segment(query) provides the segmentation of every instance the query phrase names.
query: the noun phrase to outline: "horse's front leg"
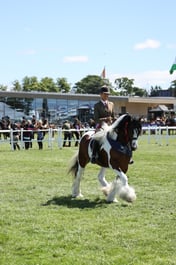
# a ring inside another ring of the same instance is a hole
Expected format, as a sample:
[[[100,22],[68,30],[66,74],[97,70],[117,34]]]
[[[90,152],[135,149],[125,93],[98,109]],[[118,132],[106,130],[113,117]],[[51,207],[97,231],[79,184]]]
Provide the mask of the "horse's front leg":
[[[72,197],[74,198],[79,197],[83,197],[83,195],[81,193],[80,184],[85,168],[84,168],[79,165],[78,168],[77,173],[76,173],[74,181],[72,187]]]
[[[109,202],[113,202],[115,198],[116,194],[122,199],[128,202],[133,202],[136,198],[135,190],[131,187],[128,184],[128,179],[125,173],[120,170],[121,169],[117,170],[117,168],[115,171],[117,175],[115,179],[111,185],[111,188],[109,193],[107,197],[107,201]]]

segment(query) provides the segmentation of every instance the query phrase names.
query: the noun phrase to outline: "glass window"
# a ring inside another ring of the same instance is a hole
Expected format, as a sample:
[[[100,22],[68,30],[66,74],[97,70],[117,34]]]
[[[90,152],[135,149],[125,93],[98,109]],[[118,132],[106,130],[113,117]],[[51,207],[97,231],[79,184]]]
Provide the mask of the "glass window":
[[[0,97],[0,114],[1,118],[4,116],[8,116],[12,119],[22,119],[24,116],[29,119],[34,115],[39,119],[47,118],[49,122],[60,124],[65,120],[68,119],[72,121],[77,116],[82,122],[88,121],[90,117],[93,118],[94,107],[95,101],[88,100],[70,99],[68,95],[66,99],[60,98],[62,99],[56,98],[48,98],[44,97],[36,98],[32,95],[28,94],[28,97],[24,97],[24,99],[20,93],[21,98],[11,96],[9,97]]]

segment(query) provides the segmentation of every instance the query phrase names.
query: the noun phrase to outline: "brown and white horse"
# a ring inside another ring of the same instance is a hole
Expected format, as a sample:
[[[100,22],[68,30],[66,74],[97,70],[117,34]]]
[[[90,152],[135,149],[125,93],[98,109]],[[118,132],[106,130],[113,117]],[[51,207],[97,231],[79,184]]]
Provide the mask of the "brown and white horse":
[[[125,173],[127,172],[130,159],[132,155],[132,151],[135,151],[137,148],[137,139],[141,132],[141,125],[139,121],[135,119],[129,114],[124,114],[119,117],[113,124],[109,126],[104,124],[102,128],[99,132],[95,133],[91,131],[86,132],[81,139],[78,152],[72,159],[69,168],[68,173],[73,173],[74,179],[72,189],[72,197],[82,197],[80,187],[80,183],[86,166],[90,161],[92,153],[92,142],[96,140],[99,145],[97,152],[98,156],[97,163],[101,167],[100,171],[98,175],[98,179],[101,185],[103,193],[107,196],[107,202],[116,202],[116,194],[122,199],[128,202],[133,202],[136,198],[135,190],[129,186],[128,182],[128,178]],[[106,168],[111,168],[115,172],[116,176],[112,183],[108,183],[105,177]]]

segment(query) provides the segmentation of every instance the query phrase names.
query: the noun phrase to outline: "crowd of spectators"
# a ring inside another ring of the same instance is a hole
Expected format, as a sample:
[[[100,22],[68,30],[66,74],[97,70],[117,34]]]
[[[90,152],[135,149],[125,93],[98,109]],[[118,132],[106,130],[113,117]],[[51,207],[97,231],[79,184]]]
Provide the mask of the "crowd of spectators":
[[[13,143],[13,149],[16,150],[16,149],[20,150],[20,148],[19,141],[22,139],[24,143],[24,148],[27,150],[32,147],[32,141],[34,138],[35,133],[38,136],[36,137],[37,141],[39,150],[43,149],[43,141],[45,134],[45,130],[49,128],[49,125],[47,119],[37,120],[35,116],[36,115],[33,115],[31,120],[24,117],[23,117],[21,121],[15,122],[11,121],[9,117],[7,116],[2,118],[0,122],[0,130],[6,131],[0,134],[0,139],[2,139],[2,134],[5,140],[6,139],[11,136],[8,130],[13,130],[12,136],[11,143]]]
[[[71,146],[72,138],[74,139],[75,145],[76,146],[80,145],[79,144],[80,139],[84,131],[88,129],[95,129],[95,121],[92,119],[90,119],[88,123],[82,123],[76,116],[73,122],[72,122],[68,120],[65,120],[62,126],[63,132],[64,130],[64,134],[63,147],[69,146],[67,147],[70,147]]]
[[[39,150],[43,150],[43,141],[47,132],[49,128],[56,129],[55,125],[49,124],[47,119],[43,118],[44,119],[37,120],[34,114],[31,119],[26,119],[24,116],[21,121],[15,122],[11,121],[8,116],[4,117],[0,120],[0,130],[6,131],[0,134],[0,141],[2,138],[2,134],[4,139],[7,139],[9,136],[14,138],[9,140],[13,145],[13,150],[20,150],[20,146],[19,141],[22,140],[24,144],[23,148],[27,150],[32,147],[34,137],[37,142]],[[83,133],[87,130],[91,129],[95,129],[95,122],[92,118],[88,122],[82,123],[76,116],[72,122],[68,120],[63,121],[61,128],[63,129],[63,142],[62,147],[71,147],[72,143],[74,143],[74,146],[78,146],[81,137]],[[150,126],[151,128],[151,133],[155,135],[156,129],[155,131],[156,127],[160,127],[169,126],[169,127],[176,126],[176,114],[171,114],[167,116],[156,117],[148,121],[146,118],[142,117],[140,118],[141,122],[143,128]],[[176,134],[176,129],[168,128],[168,134]],[[14,130],[11,136],[9,130]],[[145,133],[145,130],[142,131]],[[54,137],[54,130],[53,135]]]
[[[149,127],[147,126],[153,127],[153,131],[152,129],[151,132],[151,133],[155,134],[155,130],[154,129],[157,127],[162,127],[166,126],[171,127],[176,126],[176,115],[175,113],[171,114],[173,113],[170,114],[166,116],[166,115],[161,116],[161,117],[159,116],[155,118],[151,118],[149,121],[145,118],[141,118],[141,123],[143,127]],[[168,133],[169,135],[171,134],[175,134],[176,132],[176,130],[171,128],[168,129]],[[143,132],[145,132],[144,130]],[[162,131],[161,132],[162,134]]]
[[[4,139],[11,138],[10,141],[13,146],[13,150],[20,150],[20,146],[19,141],[22,140],[24,144],[23,148],[27,150],[32,147],[34,137],[37,141],[39,150],[43,150],[43,141],[46,134],[49,128],[56,128],[54,124],[49,124],[47,119],[43,119],[37,120],[34,114],[31,119],[27,119],[24,117],[18,122],[11,121],[8,116],[3,117],[0,121],[0,130],[6,131],[0,134],[0,140]],[[69,146],[70,148],[72,140],[73,140],[75,146],[78,146],[81,137],[83,133],[86,129],[95,128],[95,123],[93,119],[90,119],[88,123],[83,123],[76,117],[72,122],[68,120],[63,121],[62,127],[63,131],[63,147]],[[13,131],[10,136],[9,130]],[[53,135],[54,137],[54,130]]]

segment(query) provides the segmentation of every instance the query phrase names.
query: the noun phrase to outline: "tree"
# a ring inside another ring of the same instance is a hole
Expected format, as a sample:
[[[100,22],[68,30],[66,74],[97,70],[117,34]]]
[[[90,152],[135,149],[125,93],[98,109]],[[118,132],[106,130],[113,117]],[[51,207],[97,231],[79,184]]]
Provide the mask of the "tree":
[[[108,86],[112,89],[112,87],[108,80],[103,80],[100,76],[94,75],[88,75],[80,81],[76,83],[74,88],[76,89],[76,93],[87,94],[99,94],[100,87],[106,84]]]
[[[68,93],[70,91],[71,87],[69,83],[68,83],[66,78],[57,78],[56,83],[57,88],[58,86],[58,91],[61,92]]]
[[[134,79],[129,79],[126,77],[121,77],[123,78],[118,78],[113,82],[116,84],[116,88],[117,92],[119,90],[120,95],[126,95],[124,96],[131,95],[133,94],[133,87]]]
[[[52,78],[44,77],[46,78],[42,78],[39,85],[39,91],[46,92],[58,92],[58,89],[55,83]]]
[[[12,90],[17,91],[22,91],[22,89],[21,85],[18,80],[16,80],[13,82],[13,86]]]
[[[159,96],[159,92],[162,88],[159,86],[154,86],[156,87],[151,86],[150,96],[152,97],[156,97]]]
[[[33,76],[31,77],[25,76],[22,81],[22,90],[27,92],[30,91],[38,91],[39,89],[39,85],[37,77]]]
[[[146,89],[139,88],[137,87],[133,87],[133,95],[141,97],[148,97],[148,93]]]
[[[123,77],[121,78],[117,78],[115,81],[116,86],[115,91],[116,89],[117,93],[123,96],[140,96],[138,97],[148,96],[148,94],[147,90],[137,87],[133,85],[134,83],[134,79],[128,79],[127,77]]]
[[[176,80],[174,80],[171,82],[171,86],[169,88],[170,92],[171,90],[171,95],[174,97],[176,97]]]
[[[7,89],[8,87],[4,85],[0,84],[0,91],[7,91]]]

